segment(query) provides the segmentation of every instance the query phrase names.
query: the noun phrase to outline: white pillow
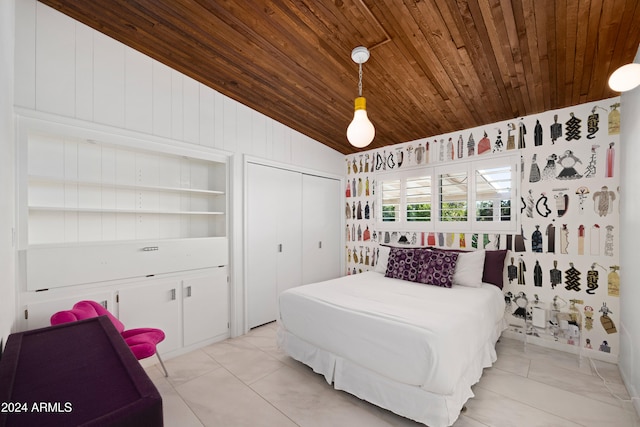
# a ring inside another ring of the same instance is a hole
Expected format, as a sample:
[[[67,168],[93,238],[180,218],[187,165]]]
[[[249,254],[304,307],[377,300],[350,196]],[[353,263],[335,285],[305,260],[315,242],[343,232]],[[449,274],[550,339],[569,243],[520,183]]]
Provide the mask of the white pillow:
[[[377,262],[375,266],[375,271],[380,273],[385,274],[386,272],[388,261],[390,251],[390,247],[381,245],[379,248],[379,252]]]
[[[471,287],[480,287],[482,283],[483,272],[484,268],[485,250],[477,250],[475,251],[459,253],[453,277],[453,285],[457,285]]]

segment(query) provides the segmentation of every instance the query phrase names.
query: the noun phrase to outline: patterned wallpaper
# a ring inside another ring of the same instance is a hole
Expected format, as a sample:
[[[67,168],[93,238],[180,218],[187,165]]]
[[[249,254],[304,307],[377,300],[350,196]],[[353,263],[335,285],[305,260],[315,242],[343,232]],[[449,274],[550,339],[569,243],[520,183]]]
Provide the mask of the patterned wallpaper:
[[[601,351],[616,357],[619,350],[619,335],[616,327],[619,322],[619,200],[620,98],[605,100],[538,114],[350,155],[345,158],[346,186],[345,190],[346,242],[346,274],[354,274],[373,269],[378,260],[380,243],[425,245],[472,250],[477,248],[494,249],[510,249],[505,262],[504,289],[510,331],[571,346],[581,346],[582,352]],[[378,193],[377,182],[380,173],[492,156],[509,151],[520,154],[520,204],[521,232],[513,234],[439,232],[380,229],[377,216]]]

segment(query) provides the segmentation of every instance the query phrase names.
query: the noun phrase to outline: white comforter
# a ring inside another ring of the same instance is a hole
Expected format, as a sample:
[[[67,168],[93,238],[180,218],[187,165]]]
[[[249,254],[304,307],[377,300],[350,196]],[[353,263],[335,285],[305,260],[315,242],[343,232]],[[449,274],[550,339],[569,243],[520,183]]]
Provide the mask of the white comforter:
[[[437,394],[451,394],[469,363],[495,334],[496,326],[503,318],[505,306],[502,292],[495,286],[486,284],[479,288],[462,287],[444,288],[388,278],[379,273],[371,271],[328,281],[292,288],[282,293],[279,302],[281,327],[307,342],[398,382],[419,387]]]

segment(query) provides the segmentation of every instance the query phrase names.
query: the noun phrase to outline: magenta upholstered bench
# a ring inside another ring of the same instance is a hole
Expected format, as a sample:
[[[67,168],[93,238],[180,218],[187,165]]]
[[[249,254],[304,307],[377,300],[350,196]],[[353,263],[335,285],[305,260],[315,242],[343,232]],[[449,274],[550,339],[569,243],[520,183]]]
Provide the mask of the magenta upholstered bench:
[[[0,363],[0,426],[156,426],[163,426],[162,400],[156,388],[110,320],[105,316],[9,335]]]

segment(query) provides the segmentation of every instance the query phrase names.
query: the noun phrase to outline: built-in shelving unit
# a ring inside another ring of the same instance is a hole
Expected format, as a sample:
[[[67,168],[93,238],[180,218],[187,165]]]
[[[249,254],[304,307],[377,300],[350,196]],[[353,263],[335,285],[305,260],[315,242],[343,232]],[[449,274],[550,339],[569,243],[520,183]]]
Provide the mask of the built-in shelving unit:
[[[71,308],[76,301],[90,299],[100,302],[129,327],[157,327],[165,330],[166,338],[159,347],[164,354],[176,354],[226,338],[229,334],[228,167],[228,155],[212,149],[96,125],[19,116],[18,121],[17,147],[18,167],[18,223],[17,242],[19,258],[17,329],[29,329],[47,326],[53,312]]]
[[[220,237],[226,236],[226,161],[218,160],[197,158],[171,153],[147,150],[84,138],[72,137],[30,130],[27,136],[26,208],[28,217],[28,245],[137,240]]]

